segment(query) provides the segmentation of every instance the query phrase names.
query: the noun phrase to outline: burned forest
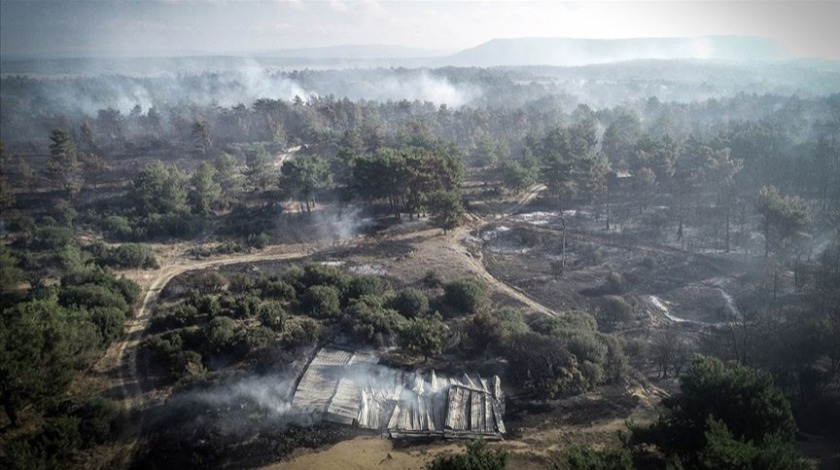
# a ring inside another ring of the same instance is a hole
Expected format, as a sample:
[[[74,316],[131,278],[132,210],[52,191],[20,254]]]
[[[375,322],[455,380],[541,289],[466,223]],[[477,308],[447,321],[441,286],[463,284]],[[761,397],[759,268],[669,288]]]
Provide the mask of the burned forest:
[[[825,22],[834,5],[742,4],[756,14],[754,28],[726,29],[701,18],[682,35],[643,23],[611,35],[594,27],[599,7],[614,14],[700,12],[693,3],[601,4],[491,2],[478,14],[460,2],[4,2],[0,88],[0,460],[1,468],[264,469],[395,468],[428,469],[832,469],[840,465],[840,55],[816,34],[758,31],[770,13]],[[529,18],[536,33],[496,28],[489,16]],[[595,29],[563,34],[544,21],[568,17]],[[374,33],[381,45],[360,46],[359,29]],[[710,10],[737,14],[735,6],[719,3]],[[452,36],[454,17],[463,25],[463,38]]]

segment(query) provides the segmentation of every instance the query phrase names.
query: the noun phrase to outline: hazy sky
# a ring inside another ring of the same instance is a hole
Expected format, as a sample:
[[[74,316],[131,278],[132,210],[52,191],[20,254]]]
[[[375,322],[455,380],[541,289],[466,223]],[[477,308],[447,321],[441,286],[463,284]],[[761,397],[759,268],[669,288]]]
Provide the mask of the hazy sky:
[[[615,38],[717,35],[745,35],[771,38],[795,55],[840,59],[840,1],[815,2],[690,2],[636,1],[569,3],[557,2],[336,0],[332,1],[154,0],[66,1],[0,0],[0,52],[4,57],[25,55],[48,56],[109,56],[243,53],[278,49],[353,44],[388,44],[454,52],[495,38],[538,37]]]

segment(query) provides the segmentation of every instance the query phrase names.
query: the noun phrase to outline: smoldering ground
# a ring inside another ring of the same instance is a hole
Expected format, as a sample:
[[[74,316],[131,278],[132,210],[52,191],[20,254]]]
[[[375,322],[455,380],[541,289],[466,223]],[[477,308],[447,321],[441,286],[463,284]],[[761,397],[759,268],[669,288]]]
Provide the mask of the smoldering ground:
[[[144,446],[133,462],[133,468],[255,468],[286,457],[299,448],[314,448],[342,441],[360,433],[351,427],[315,423],[310,414],[298,413],[291,408],[291,390],[295,383],[293,375],[277,374],[239,376],[216,383],[203,383],[175,393],[165,402],[148,410],[143,428]]]
[[[166,402],[154,407],[148,412],[144,427],[145,444],[141,453],[135,460],[134,468],[251,468],[284,458],[299,448],[315,448],[345,440],[357,435],[377,432],[352,427],[320,422],[315,415],[308,411],[295,409],[292,405],[296,376],[290,372],[261,375],[240,375],[216,382],[211,380],[175,392]],[[402,371],[384,366],[369,364],[360,364],[355,367],[334,367],[324,371],[325,376],[352,381],[360,388],[394,389],[394,385],[402,379]],[[399,398],[410,399],[404,395],[416,392],[404,387]],[[432,385],[424,379],[424,389]]]

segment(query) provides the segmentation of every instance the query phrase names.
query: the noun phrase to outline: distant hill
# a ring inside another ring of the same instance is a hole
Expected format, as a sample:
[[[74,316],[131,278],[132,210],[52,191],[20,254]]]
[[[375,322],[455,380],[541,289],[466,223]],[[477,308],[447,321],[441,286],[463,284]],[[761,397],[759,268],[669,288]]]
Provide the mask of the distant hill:
[[[375,59],[397,59],[447,56],[451,51],[446,51],[379,44],[371,45],[344,45],[323,47],[284,49],[265,51],[255,54],[258,57],[303,58],[310,59],[342,59],[346,60]]]
[[[720,37],[614,39],[525,38],[507,39],[495,39],[470,49],[465,50],[442,59],[446,65],[461,66],[506,66],[539,65],[572,66],[607,63],[643,59],[703,59],[725,61],[772,61],[789,59],[788,55],[777,45],[766,39],[747,37],[718,36]]]

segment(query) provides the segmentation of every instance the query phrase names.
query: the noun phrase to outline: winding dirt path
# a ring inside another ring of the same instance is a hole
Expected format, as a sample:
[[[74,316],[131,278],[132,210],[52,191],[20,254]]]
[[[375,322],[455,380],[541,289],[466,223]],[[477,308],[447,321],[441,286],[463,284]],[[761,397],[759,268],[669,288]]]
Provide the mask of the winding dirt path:
[[[137,309],[135,316],[126,322],[124,338],[120,341],[113,343],[94,367],[95,372],[105,374],[110,378],[109,390],[121,389],[122,399],[121,406],[126,415],[130,418],[123,429],[122,436],[127,445],[119,449],[114,461],[124,468],[128,466],[137,444],[142,424],[142,413],[147,404],[148,398],[140,386],[140,379],[137,368],[137,351],[149,322],[152,311],[161,291],[171,279],[178,275],[189,271],[242,263],[303,258],[314,254],[315,250],[310,246],[301,245],[289,250],[289,246],[276,246],[262,252],[216,258],[211,260],[191,260],[180,256],[176,264],[167,264],[165,268],[152,273],[140,271],[130,271],[123,273],[141,286],[142,303]]]

